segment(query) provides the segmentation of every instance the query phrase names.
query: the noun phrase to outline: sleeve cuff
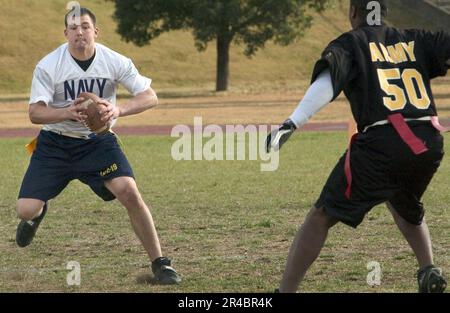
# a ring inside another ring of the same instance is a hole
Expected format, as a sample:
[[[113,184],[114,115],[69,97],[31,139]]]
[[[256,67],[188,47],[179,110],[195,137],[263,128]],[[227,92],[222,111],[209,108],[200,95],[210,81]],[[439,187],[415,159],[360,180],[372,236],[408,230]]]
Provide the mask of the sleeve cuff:
[[[48,98],[40,96],[41,97],[31,98],[30,97],[29,103],[30,105],[33,104],[40,102],[44,102],[48,107],[48,105],[50,102],[50,100]]]
[[[147,78],[145,83],[142,88],[138,89],[133,92],[133,96],[136,96],[141,93],[146,91],[147,90],[151,87],[152,80],[148,78]]]

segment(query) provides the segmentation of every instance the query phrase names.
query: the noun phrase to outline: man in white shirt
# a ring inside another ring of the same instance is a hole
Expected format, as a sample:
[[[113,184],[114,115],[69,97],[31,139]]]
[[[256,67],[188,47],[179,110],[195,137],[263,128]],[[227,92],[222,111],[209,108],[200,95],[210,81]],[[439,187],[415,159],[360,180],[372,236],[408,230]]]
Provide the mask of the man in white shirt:
[[[120,147],[116,136],[111,132],[102,136],[94,135],[84,124],[85,115],[79,104],[84,100],[77,96],[84,92],[92,92],[101,98],[105,108],[101,118],[114,124],[117,118],[140,113],[156,106],[158,101],[156,94],[152,89],[150,79],[140,75],[132,61],[102,45],[95,42],[99,32],[94,14],[86,8],[82,8],[79,20],[73,18],[73,12],[69,12],[65,17],[65,34],[67,42],[41,60],[36,67],[32,83],[30,100],[29,115],[32,123],[43,125],[19,194],[17,210],[21,221],[17,229],[16,240],[19,246],[24,247],[30,244],[40,223],[47,212],[47,203],[61,192],[71,180],[77,179],[88,185],[100,197],[105,201],[118,199],[127,210],[134,230],[152,262],[151,266],[157,282],[161,284],[178,284],[181,280],[168,258],[163,257],[158,237],[150,211],[139,193],[130,164]],[[118,84],[124,86],[134,97],[120,106],[116,105],[116,93]]]

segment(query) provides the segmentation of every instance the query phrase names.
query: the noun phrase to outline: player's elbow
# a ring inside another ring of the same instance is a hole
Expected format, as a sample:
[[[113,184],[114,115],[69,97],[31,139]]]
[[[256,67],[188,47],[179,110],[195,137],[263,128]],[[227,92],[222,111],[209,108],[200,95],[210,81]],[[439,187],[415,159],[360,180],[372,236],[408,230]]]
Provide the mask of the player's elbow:
[[[29,118],[32,124],[39,124],[39,120],[37,116],[36,111],[34,108],[34,105],[32,105],[31,107],[30,105],[29,114]]]
[[[159,100],[155,92],[151,89],[149,89],[144,93],[145,97],[145,108],[147,109],[151,109],[157,107],[159,103]]]
[[[153,96],[148,99],[146,107],[149,109],[151,109],[157,107],[159,103],[158,97],[156,95],[154,96]]]
[[[155,94],[154,98],[153,96],[149,102],[149,108],[152,109],[158,106],[159,104],[159,100],[157,96]]]
[[[29,106],[29,118],[32,124],[42,124],[41,118],[39,113],[42,107],[42,104],[40,103],[34,103]]]
[[[39,119],[40,118],[30,113],[29,116],[29,120],[30,118],[31,123],[37,125],[42,124],[41,120]]]

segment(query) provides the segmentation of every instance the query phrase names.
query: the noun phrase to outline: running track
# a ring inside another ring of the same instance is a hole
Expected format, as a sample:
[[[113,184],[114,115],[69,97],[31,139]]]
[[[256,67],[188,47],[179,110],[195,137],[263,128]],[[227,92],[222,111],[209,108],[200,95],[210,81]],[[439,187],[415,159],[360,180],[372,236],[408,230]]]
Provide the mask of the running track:
[[[157,135],[170,136],[173,126],[157,126],[154,125],[150,126],[143,126],[121,127],[114,128],[114,130],[117,134],[122,136],[139,135]],[[311,123],[302,127],[302,131],[315,132],[338,131],[347,131],[348,127],[348,123]],[[39,129],[22,128],[24,129],[0,129],[0,138],[9,138],[32,137],[37,136]],[[450,127],[450,120],[443,120],[441,122],[444,127]],[[221,127],[225,130],[224,126]],[[204,128],[207,125],[203,125]]]

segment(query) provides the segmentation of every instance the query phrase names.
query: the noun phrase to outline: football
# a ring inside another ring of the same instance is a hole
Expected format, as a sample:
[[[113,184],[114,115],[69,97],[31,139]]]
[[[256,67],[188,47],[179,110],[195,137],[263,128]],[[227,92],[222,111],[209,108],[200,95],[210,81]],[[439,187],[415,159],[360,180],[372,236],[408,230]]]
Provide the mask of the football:
[[[84,109],[87,116],[85,123],[86,127],[90,129],[94,133],[98,135],[102,135],[108,133],[111,126],[109,122],[103,122],[101,119],[101,115],[106,106],[98,101],[102,100],[96,95],[92,93],[84,92],[86,93],[80,93],[79,97],[86,99],[79,105]]]

